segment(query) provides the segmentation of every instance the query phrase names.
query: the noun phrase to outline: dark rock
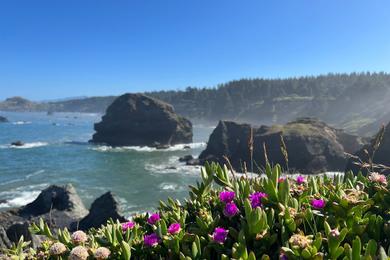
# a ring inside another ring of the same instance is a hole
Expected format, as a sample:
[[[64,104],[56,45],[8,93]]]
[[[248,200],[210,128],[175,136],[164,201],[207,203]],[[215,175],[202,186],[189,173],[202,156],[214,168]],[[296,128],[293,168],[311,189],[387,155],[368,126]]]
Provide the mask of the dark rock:
[[[390,156],[389,158],[390,150],[390,123],[385,127],[383,132],[380,130],[372,139],[369,143],[362,147],[359,151],[355,152],[351,158],[348,161],[345,171],[351,171],[357,174],[360,170],[363,174],[367,174],[367,167],[363,167],[359,164],[362,162],[367,164],[370,160],[371,156],[373,164],[378,164],[386,166],[390,166]],[[383,167],[375,167],[374,170],[385,174],[390,174],[390,169],[386,169]],[[376,138],[380,135],[383,136],[381,140],[377,149],[375,151],[375,144],[377,139],[379,140],[380,138]]]
[[[0,226],[0,249],[10,248],[12,245],[11,241],[10,241],[6,232],[6,231],[3,226]]]
[[[195,166],[200,164],[200,160],[195,158],[194,159],[187,161],[186,164],[188,166]]]
[[[302,118],[295,121],[282,125],[252,127],[248,124],[239,124],[234,122],[224,121],[220,121],[217,127],[211,135],[206,149],[200,154],[199,159],[201,164],[210,161],[218,162],[222,164],[226,162],[224,156],[228,157],[232,165],[236,170],[241,171],[245,162],[248,170],[251,170],[249,143],[251,127],[253,130],[253,160],[257,170],[257,166],[264,167],[265,163],[263,144],[265,144],[269,161],[273,164],[279,163],[285,169],[293,170],[305,173],[315,173],[327,171],[343,171],[346,164],[347,158],[344,152],[346,148],[349,152],[363,145],[361,138],[347,134],[339,130],[333,128],[320,121],[310,118]],[[287,166],[281,148],[281,134],[287,147],[289,161]]]
[[[87,211],[84,206],[74,187],[70,184],[65,186],[61,186],[53,185],[42,191],[38,197],[32,202],[21,208],[19,212],[20,216],[38,216],[55,211],[55,210],[65,212],[71,217],[76,218],[80,218],[86,215]]]
[[[19,141],[12,142],[11,145],[14,146],[22,146],[25,144],[23,142],[19,140]]]
[[[109,219],[111,219],[115,221],[118,220],[121,222],[127,221],[121,214],[119,203],[111,192],[107,192],[93,202],[91,206],[89,214],[78,223],[73,223],[72,226],[73,229],[78,229],[83,230],[87,230],[91,228],[97,228],[104,224],[106,224]]]
[[[17,243],[22,235],[23,236],[26,242],[32,240],[32,235],[30,234],[29,227],[30,224],[27,222],[18,222],[20,223],[15,223],[13,224],[9,227],[8,228],[6,232],[9,239],[11,241],[15,243]]]
[[[4,123],[9,122],[7,118],[3,116],[0,116],[0,123]]]
[[[185,150],[190,149],[191,149],[191,146],[186,145],[185,147],[184,145],[184,149],[187,149]]]
[[[107,109],[106,114],[102,117],[102,121],[98,123],[94,127],[96,131],[91,142],[98,143],[104,143],[113,146],[149,146],[156,147],[156,143],[163,146],[184,143],[188,143],[192,142],[192,125],[190,121],[180,116],[175,113],[172,106],[159,100],[140,94],[124,94],[116,99]]]
[[[179,158],[179,162],[187,162],[192,160],[195,158],[191,155],[186,155],[184,156]]]

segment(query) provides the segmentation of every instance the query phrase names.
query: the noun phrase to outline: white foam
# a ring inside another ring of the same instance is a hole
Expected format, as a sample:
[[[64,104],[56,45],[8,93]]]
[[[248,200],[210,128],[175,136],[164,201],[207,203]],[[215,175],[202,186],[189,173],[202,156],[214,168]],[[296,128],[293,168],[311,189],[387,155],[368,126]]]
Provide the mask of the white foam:
[[[23,206],[35,200],[41,192],[42,190],[48,186],[48,184],[44,183],[45,184],[33,185],[18,187],[18,188],[6,191],[0,192],[0,197],[6,201],[5,203],[0,203],[0,208],[7,208],[18,207]]]
[[[19,192],[19,195],[16,197],[12,199],[8,200],[6,200],[6,203],[4,203],[0,204],[0,207],[4,208],[8,208],[17,207],[23,206],[33,201],[37,198],[40,193],[40,191],[33,191],[29,192],[25,191],[27,192]]]
[[[38,147],[46,146],[49,144],[46,142],[33,142],[29,143],[24,143],[22,146],[8,145],[3,146],[4,149],[4,147],[8,148],[23,149],[35,148]]]
[[[158,149],[153,147],[141,146],[125,146],[121,147],[101,146],[93,147],[92,149],[96,151],[105,152],[124,152],[128,151],[147,152],[169,152],[176,151],[187,150],[187,146],[190,149],[194,149],[201,148],[206,146],[206,143],[202,142],[197,142],[199,143],[183,144],[179,144],[172,146],[169,147],[165,149]]]
[[[175,156],[171,156],[169,160],[164,163],[146,163],[145,166],[145,170],[152,172],[152,173],[163,174],[175,173],[180,174],[185,174],[197,176],[201,173],[200,172],[201,167],[199,166],[189,166],[182,162],[179,162],[179,157]]]
[[[31,124],[33,122],[29,121],[15,121],[17,122],[12,122],[12,124],[17,125]]]

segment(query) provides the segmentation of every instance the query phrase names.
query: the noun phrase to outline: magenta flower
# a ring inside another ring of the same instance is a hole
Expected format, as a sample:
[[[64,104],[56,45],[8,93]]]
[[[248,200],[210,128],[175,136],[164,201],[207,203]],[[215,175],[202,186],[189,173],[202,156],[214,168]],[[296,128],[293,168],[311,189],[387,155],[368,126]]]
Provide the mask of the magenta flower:
[[[252,208],[259,207],[263,206],[262,205],[262,200],[263,198],[267,198],[269,196],[265,193],[261,192],[255,192],[249,196],[249,199],[251,203]]]
[[[147,222],[152,225],[156,224],[160,219],[160,217],[159,213],[155,213],[153,214],[148,218]]]
[[[181,225],[178,223],[173,223],[169,226],[168,231],[169,233],[173,235],[178,234],[181,230]]]
[[[158,245],[160,239],[159,238],[157,235],[157,234],[154,233],[150,235],[145,235],[144,238],[144,245],[148,247],[153,247]]]
[[[300,185],[304,183],[305,183],[305,178],[303,176],[299,175],[296,179],[297,184]]]
[[[124,223],[121,224],[122,228],[122,231],[125,232],[129,229],[132,229],[135,225],[135,223],[131,221]]]
[[[324,208],[326,204],[325,200],[321,199],[314,199],[311,201],[311,205],[315,208],[320,209]]]
[[[220,201],[227,203],[232,202],[235,196],[235,192],[229,191],[222,191],[221,193],[220,191],[219,197]]]
[[[213,240],[218,243],[224,243],[227,238],[228,232],[230,231],[223,229],[225,228],[218,227],[214,229],[213,236]]]
[[[230,202],[226,204],[223,212],[226,217],[232,217],[236,215],[239,211],[239,210],[235,203],[234,202]]]

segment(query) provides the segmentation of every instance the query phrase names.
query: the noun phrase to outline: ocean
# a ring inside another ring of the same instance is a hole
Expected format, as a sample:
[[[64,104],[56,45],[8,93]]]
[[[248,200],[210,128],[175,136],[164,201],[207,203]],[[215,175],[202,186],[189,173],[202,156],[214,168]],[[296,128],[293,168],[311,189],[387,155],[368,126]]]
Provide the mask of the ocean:
[[[123,212],[127,217],[138,212],[153,211],[158,205],[159,200],[164,200],[170,197],[182,200],[188,196],[188,185],[193,184],[199,179],[200,167],[196,166],[188,166],[178,161],[179,157],[190,154],[196,157],[206,147],[206,143],[213,128],[199,125],[194,125],[194,139],[190,149],[185,149],[183,145],[177,145],[165,150],[160,150],[144,147],[126,147],[116,148],[94,145],[87,143],[94,133],[93,124],[101,120],[101,114],[69,113],[55,113],[51,116],[44,113],[35,113],[1,112],[0,114],[8,118],[11,123],[0,123],[0,211],[24,205],[32,201],[39,195],[40,191],[51,184],[60,185],[70,183],[74,185],[79,195],[87,208],[98,197],[108,191],[112,191],[117,197],[122,207]],[[25,142],[24,146],[19,147],[11,146],[10,143],[18,140]]]

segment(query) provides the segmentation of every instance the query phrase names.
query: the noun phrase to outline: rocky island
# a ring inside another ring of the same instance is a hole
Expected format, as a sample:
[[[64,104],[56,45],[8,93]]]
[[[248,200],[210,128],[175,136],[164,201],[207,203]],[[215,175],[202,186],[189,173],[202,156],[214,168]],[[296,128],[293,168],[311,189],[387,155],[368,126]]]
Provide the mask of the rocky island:
[[[266,159],[264,155],[264,145],[265,145],[268,158],[271,164],[280,164],[283,168],[304,173],[317,173],[327,171],[344,171],[347,159],[345,152],[353,153],[360,149],[365,143],[365,139],[360,138],[356,136],[348,134],[341,130],[333,128],[316,119],[310,118],[302,118],[283,125],[278,125],[254,127],[248,124],[241,124],[229,121],[220,121],[218,125],[211,135],[206,148],[199,156],[199,162],[203,165],[206,161],[211,162],[226,163],[224,156],[228,157],[233,167],[237,170],[242,170],[245,161],[248,169],[250,171],[251,158],[249,146],[252,130],[253,136],[253,161],[255,165],[254,171],[259,167],[264,167],[266,163]],[[281,148],[282,142],[281,136],[282,136],[288,153],[288,164],[285,157]]]
[[[41,218],[52,228],[66,228],[70,230],[87,230],[91,228],[97,228],[106,223],[110,219],[124,221],[126,220],[121,214],[121,210],[115,197],[110,191],[104,194],[93,202],[89,211],[85,207],[77,193],[75,188],[70,184],[63,186],[52,185],[43,190],[37,198],[32,202],[24,206],[6,211],[0,212],[0,248],[9,248],[12,243],[17,243],[21,236],[26,240],[31,240],[33,246],[38,246],[41,242],[40,238],[29,231],[29,226],[33,223],[38,223]]]
[[[95,128],[96,132],[93,136],[91,142],[96,143],[101,143],[113,146],[142,146],[161,147],[178,144],[191,143],[193,135],[192,130],[192,123],[187,119],[176,114],[172,106],[162,101],[140,94],[124,94],[116,99],[107,109],[106,114],[102,117],[102,121],[95,124]]]
[[[0,123],[5,123],[9,122],[7,118],[3,116],[0,116]]]

